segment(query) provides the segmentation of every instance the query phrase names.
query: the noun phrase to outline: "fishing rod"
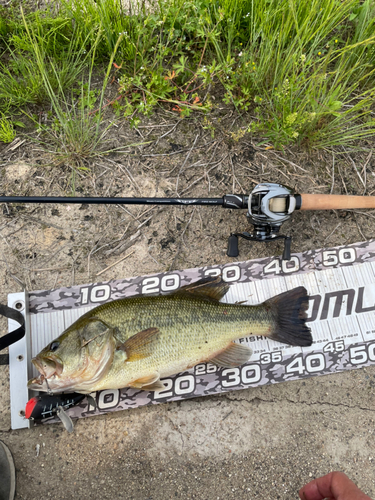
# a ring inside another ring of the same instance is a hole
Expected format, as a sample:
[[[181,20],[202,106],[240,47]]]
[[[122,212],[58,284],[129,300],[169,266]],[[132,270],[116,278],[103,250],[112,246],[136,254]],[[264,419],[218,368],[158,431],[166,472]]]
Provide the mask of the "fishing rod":
[[[232,209],[247,209],[247,217],[250,224],[254,226],[252,233],[247,232],[233,233],[229,236],[227,254],[230,258],[239,256],[238,243],[238,237],[244,238],[249,241],[266,242],[283,239],[284,243],[283,260],[290,260],[291,242],[291,237],[279,234],[280,226],[291,217],[294,210],[320,210],[343,209],[375,208],[375,197],[365,196],[332,195],[312,194],[295,194],[292,189],[282,185],[273,183],[262,183],[257,185],[249,195],[239,194],[228,194],[220,198],[169,198],[103,197],[64,197],[28,196],[0,196],[0,203],[36,203],[40,204],[53,203],[84,204],[109,204],[142,205],[217,206]]]

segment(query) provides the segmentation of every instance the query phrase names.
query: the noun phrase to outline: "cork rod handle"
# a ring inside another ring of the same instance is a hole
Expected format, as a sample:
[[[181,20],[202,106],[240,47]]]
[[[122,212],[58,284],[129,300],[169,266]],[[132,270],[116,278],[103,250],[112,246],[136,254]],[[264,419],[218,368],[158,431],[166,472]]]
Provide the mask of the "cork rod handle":
[[[300,210],[320,210],[343,209],[375,208],[375,197],[369,196],[334,195],[312,194],[301,194],[301,200],[302,202]]]

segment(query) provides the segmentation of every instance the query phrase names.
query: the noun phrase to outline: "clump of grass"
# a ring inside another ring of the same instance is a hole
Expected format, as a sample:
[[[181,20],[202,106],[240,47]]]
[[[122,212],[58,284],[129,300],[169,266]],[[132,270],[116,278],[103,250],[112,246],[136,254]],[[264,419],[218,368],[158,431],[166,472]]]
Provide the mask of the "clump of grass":
[[[35,55],[35,63],[42,81],[45,92],[51,104],[50,126],[40,126],[38,131],[44,134],[44,139],[39,142],[53,155],[54,163],[64,163],[68,165],[74,170],[86,170],[88,160],[99,154],[103,154],[102,147],[107,129],[103,130],[102,123],[102,105],[111,67],[115,56],[120,37],[111,57],[100,94],[98,112],[91,111],[96,100],[96,95],[91,90],[91,82],[95,59],[95,51],[97,42],[92,47],[91,62],[89,69],[86,83],[81,82],[81,86],[78,90],[78,99],[71,95],[69,100],[64,91],[64,80],[56,67],[52,66],[53,82],[57,83],[57,91],[56,93],[50,75],[50,70],[47,66],[48,63],[40,47],[38,37],[24,17],[25,27],[28,41]],[[98,41],[101,34],[97,34]]]
[[[32,104],[40,104],[49,99],[37,59],[43,60],[43,72],[48,81],[50,86],[54,93],[61,94],[75,83],[87,66],[92,51],[86,50],[88,39],[81,39],[80,32],[76,29],[70,29],[71,23],[69,19],[46,19],[38,12],[33,15],[31,20],[24,16],[24,25],[15,27],[7,38],[8,57],[5,63],[0,62],[0,102],[5,102],[17,109]],[[33,39],[30,38],[30,32],[33,32]]]

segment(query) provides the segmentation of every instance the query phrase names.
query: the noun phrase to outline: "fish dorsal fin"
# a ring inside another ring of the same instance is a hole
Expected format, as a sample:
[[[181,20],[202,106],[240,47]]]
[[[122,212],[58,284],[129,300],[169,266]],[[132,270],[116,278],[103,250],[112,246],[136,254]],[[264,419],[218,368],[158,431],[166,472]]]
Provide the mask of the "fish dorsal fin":
[[[231,343],[227,348],[218,355],[208,361],[216,366],[223,367],[236,367],[242,365],[248,361],[252,354],[252,350],[247,346],[234,343]]]
[[[126,354],[126,362],[130,362],[138,360],[143,359],[151,355],[154,351],[155,345],[158,340],[160,333],[159,329],[152,327],[139,332],[126,340],[126,342],[117,346],[117,350],[123,350]]]
[[[199,297],[203,299],[216,301],[220,301],[225,295],[228,291],[230,286],[226,283],[222,282],[220,277],[212,278],[214,277],[207,277],[198,281],[180,288],[176,293],[176,295],[190,296],[194,296]]]

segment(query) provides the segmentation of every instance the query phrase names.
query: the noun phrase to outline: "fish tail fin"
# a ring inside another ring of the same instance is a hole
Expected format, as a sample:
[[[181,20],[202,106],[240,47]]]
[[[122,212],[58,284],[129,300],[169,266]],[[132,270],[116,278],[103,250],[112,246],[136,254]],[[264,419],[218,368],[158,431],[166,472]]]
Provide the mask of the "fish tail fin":
[[[267,336],[273,340],[295,346],[310,346],[312,343],[312,337],[310,328],[306,325],[308,302],[307,290],[302,286],[296,288],[278,295],[265,302],[265,305],[271,309],[271,314],[274,319],[274,325],[271,331]]]

